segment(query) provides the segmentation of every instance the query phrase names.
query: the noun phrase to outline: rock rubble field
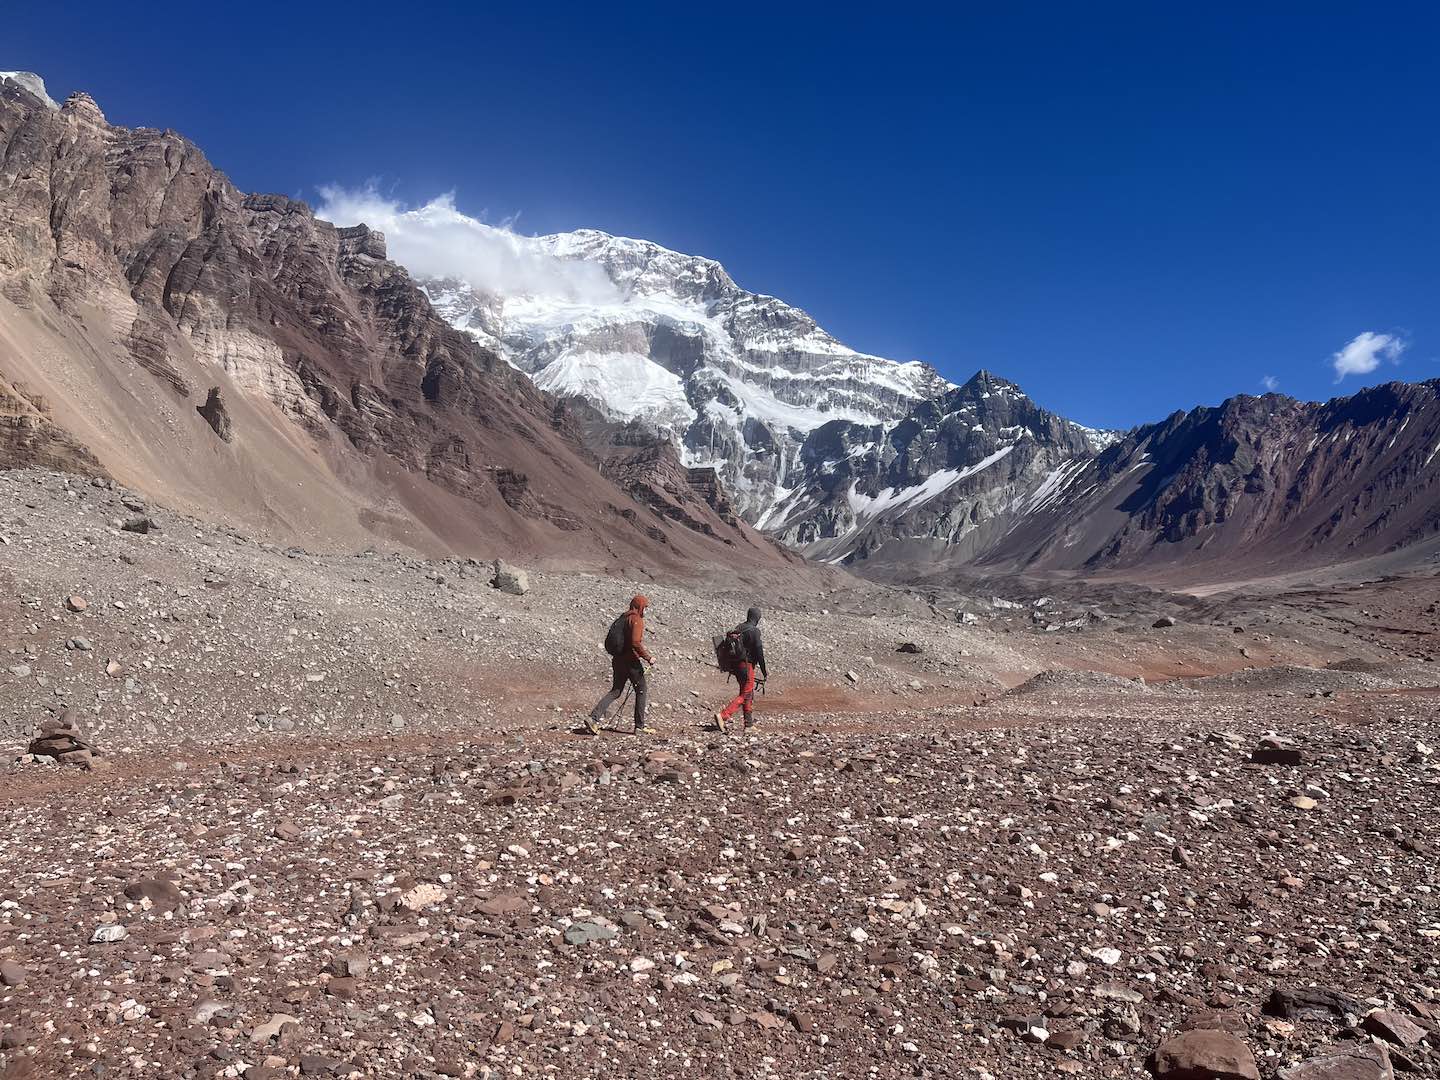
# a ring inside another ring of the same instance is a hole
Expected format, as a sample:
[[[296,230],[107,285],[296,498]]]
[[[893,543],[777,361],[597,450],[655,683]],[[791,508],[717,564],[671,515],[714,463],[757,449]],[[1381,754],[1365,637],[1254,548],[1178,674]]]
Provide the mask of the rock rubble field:
[[[873,1077],[1072,1076],[1311,1080],[1440,1075],[1440,694],[1427,649],[1437,591],[1433,577],[1332,592],[1313,602],[1252,592],[1159,625],[1154,606],[1123,607],[1113,589],[1093,619],[1082,600],[941,596],[838,581],[666,584],[519,566],[525,591],[501,591],[493,562],[297,551],[171,514],[107,484],[23,471],[0,475],[0,630],[4,636],[0,862],[0,1077]],[[654,600],[655,735],[637,739],[622,718],[587,738],[576,722],[605,688],[604,628],[636,590]],[[719,735],[704,720],[728,691],[709,661],[709,636],[760,602],[774,673],[751,734]]]

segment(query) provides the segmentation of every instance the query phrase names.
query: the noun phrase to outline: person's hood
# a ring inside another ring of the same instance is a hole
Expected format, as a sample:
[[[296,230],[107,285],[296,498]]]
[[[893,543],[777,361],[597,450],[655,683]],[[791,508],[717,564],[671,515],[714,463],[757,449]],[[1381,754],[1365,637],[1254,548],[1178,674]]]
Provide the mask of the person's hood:
[[[630,604],[630,609],[643,613],[649,605],[648,598],[643,595],[635,595]]]
[[[750,607],[747,612],[747,622],[757,626],[761,619],[762,611],[757,607]]]

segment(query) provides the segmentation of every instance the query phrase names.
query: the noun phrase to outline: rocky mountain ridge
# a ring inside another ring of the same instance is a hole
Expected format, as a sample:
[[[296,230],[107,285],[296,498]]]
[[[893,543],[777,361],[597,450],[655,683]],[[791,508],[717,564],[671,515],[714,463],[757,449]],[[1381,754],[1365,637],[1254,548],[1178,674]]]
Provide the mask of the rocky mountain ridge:
[[[1440,381],[1385,384],[1324,403],[1307,403],[1276,394],[1237,397],[1120,434],[1091,432],[1036,407],[1018,388],[983,372],[948,396],[922,404],[900,424],[869,428],[837,421],[813,432],[801,453],[807,479],[761,526],[815,557],[899,581],[932,578],[959,567],[1010,572],[1093,573],[1203,580],[1272,574],[1408,551],[1421,562],[1440,546]]]
[[[439,318],[404,269],[386,259],[385,237],[364,226],[338,229],[292,198],[241,193],[188,141],[174,132],[111,126],[91,97],[76,93],[57,109],[33,79],[0,78],[0,453],[8,466],[38,465],[107,474],[178,508],[323,545],[393,544],[428,551],[604,565],[694,566],[723,562],[780,567],[793,557],[736,519],[706,480],[682,468],[656,471],[635,500],[623,475],[609,480],[577,416],[495,355]]]
[[[1208,563],[1268,572],[1376,556],[1412,548],[1419,552],[1440,538],[1440,379],[1417,383],[1391,382],[1323,403],[1303,402],[1277,394],[1234,397],[1216,407],[1200,407],[1136,429],[1064,478],[1058,495],[986,553],[980,561],[1042,569],[1099,569]]]
[[[1041,408],[1012,383],[983,370],[957,388],[923,365],[906,365],[849,351],[797,308],[741,290],[718,263],[639,241],[583,230],[533,239],[540,250],[602,271],[620,298],[601,304],[477,294],[458,281],[425,283],[438,311],[494,348],[543,387],[673,438],[684,462],[714,465],[745,520],[810,557],[905,581],[969,564],[1020,570],[1145,572],[1216,559],[1305,565],[1369,557],[1433,537],[1436,523],[1424,498],[1439,433],[1429,412],[1427,384],[1382,387],[1320,405],[1274,395],[1236,398],[1124,433],[1091,430]],[[1339,442],[1326,433],[1349,430]]]
[[[0,75],[0,462],[105,474],[190,512],[324,545],[400,544],[411,548],[608,565],[784,566],[792,557],[756,529],[811,557],[895,580],[930,580],[959,569],[1146,575],[1262,573],[1422,549],[1437,539],[1436,478],[1440,422],[1435,383],[1391,384],[1323,404],[1243,396],[1121,434],[1091,430],[1040,408],[1015,385],[984,371],[954,387],[922,363],[901,363],[848,350],[797,307],[741,289],[717,262],[590,230],[533,239],[547,259],[582,263],[610,284],[603,298],[482,295],[458,282],[416,282],[387,256],[384,237],[365,225],[337,228],[289,197],[241,193],[175,132],[113,127],[84,93],[56,106],[34,75]]]
[[[835,418],[871,424],[901,419],[912,406],[944,392],[950,386],[926,364],[898,362],[852,350],[819,327],[809,315],[779,299],[746,291],[714,260],[678,253],[650,242],[584,231],[516,240],[549,257],[600,269],[615,291],[601,300],[478,291],[456,278],[421,280],[437,311],[531,376],[539,387],[563,397],[581,397],[613,420],[638,421],[674,440],[687,466],[715,467],[747,520],[757,521],[773,508],[779,492],[790,486],[800,446],[807,434]]]

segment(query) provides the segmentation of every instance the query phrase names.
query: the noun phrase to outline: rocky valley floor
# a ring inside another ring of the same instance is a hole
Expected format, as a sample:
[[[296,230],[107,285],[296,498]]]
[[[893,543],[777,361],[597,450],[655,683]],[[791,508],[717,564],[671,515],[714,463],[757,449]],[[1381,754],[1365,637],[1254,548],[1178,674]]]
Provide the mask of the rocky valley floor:
[[[965,1076],[1372,1077],[1440,1074],[1439,680],[1433,658],[1437,581],[1429,576],[1318,591],[1190,599],[1130,591],[950,595],[908,593],[830,579],[668,584],[533,572],[524,596],[492,590],[488,566],[281,549],[149,507],[122,491],[43,473],[0,474],[0,692],[6,749],[0,775],[0,1077]],[[603,628],[635,590],[652,597],[656,736],[638,740],[619,718],[597,739],[576,733],[576,719],[604,689]],[[705,725],[727,688],[709,660],[709,638],[759,600],[776,673],[752,734],[720,736]],[[25,750],[64,714],[97,755],[88,770],[40,763]]]

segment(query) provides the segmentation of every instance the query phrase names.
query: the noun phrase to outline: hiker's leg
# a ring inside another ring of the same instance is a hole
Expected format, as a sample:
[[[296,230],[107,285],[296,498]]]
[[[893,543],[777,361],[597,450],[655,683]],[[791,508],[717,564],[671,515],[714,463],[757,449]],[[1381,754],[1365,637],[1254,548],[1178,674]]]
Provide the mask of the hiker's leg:
[[[608,693],[599,701],[590,714],[593,720],[599,720],[607,713],[609,709],[620,697],[624,690],[628,674],[624,667],[614,666],[612,670],[612,686]]]
[[[629,678],[634,689],[634,722],[637,729],[645,727],[645,717],[648,698],[648,686],[643,666],[637,662],[629,674]]]
[[[727,720],[745,705],[747,688],[753,696],[754,682],[754,666],[746,662],[741,662],[736,673],[739,684],[739,692],[721,711],[720,716]]]

